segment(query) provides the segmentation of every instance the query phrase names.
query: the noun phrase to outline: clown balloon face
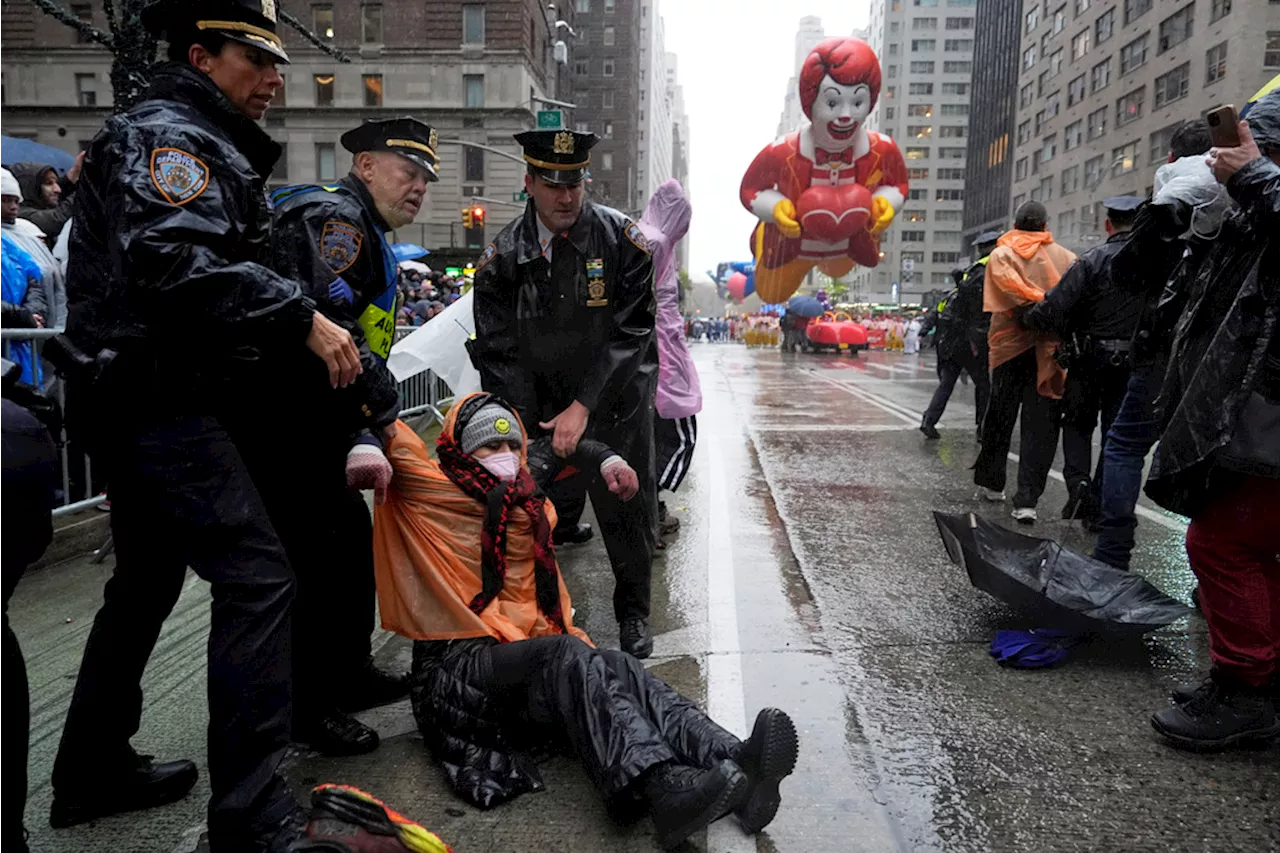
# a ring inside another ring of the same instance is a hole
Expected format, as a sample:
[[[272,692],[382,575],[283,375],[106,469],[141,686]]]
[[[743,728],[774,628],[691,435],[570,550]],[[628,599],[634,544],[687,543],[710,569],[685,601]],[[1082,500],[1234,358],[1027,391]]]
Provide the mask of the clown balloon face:
[[[849,147],[874,106],[874,101],[870,87],[864,83],[843,86],[828,75],[823,78],[811,108],[812,132],[817,147],[830,151],[838,151]]]

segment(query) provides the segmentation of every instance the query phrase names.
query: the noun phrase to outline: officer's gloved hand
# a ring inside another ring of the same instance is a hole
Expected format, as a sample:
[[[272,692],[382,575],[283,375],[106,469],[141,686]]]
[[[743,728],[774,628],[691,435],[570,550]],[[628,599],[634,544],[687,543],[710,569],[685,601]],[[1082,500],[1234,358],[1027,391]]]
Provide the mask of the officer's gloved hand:
[[[382,451],[374,445],[361,443],[352,447],[348,454],[345,468],[348,487],[363,490],[370,489],[374,491],[375,504],[384,504],[392,475],[392,467]]]

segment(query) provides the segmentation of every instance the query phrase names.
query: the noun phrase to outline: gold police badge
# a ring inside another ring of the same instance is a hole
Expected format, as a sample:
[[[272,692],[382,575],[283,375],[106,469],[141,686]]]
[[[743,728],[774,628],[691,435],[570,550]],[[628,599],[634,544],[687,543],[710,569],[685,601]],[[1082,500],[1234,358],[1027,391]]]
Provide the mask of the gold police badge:
[[[553,152],[557,154],[574,154],[575,146],[574,136],[568,132],[558,132],[554,138],[553,145]]]
[[[589,298],[587,302],[587,307],[604,307],[609,304],[609,300],[605,298],[606,288],[605,284],[602,280],[596,279],[590,281],[588,285],[588,294]]]

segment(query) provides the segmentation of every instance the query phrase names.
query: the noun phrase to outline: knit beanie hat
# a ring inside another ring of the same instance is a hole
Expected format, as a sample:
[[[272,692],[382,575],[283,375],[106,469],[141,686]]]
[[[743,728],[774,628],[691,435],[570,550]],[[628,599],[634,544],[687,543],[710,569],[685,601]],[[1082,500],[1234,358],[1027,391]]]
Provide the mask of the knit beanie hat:
[[[0,195],[17,197],[20,202],[24,200],[20,186],[14,175],[6,168],[0,168]]]
[[[517,417],[506,407],[496,402],[489,402],[476,411],[462,428],[459,444],[464,453],[471,454],[478,448],[494,442],[507,441],[515,445],[522,445],[524,440]]]

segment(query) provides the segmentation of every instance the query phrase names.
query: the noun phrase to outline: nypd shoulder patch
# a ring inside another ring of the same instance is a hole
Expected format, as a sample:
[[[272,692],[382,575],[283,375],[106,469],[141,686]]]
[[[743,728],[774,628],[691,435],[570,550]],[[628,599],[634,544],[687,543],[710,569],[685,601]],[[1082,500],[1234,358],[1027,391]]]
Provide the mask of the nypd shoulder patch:
[[[324,260],[334,274],[340,274],[352,266],[358,258],[364,238],[363,233],[355,226],[343,221],[332,220],[325,223],[322,229],[319,249]]]
[[[495,258],[497,253],[495,244],[490,243],[485,249],[476,263],[475,268],[477,272],[482,269]]]
[[[630,223],[626,230],[627,238],[638,248],[647,253],[651,253],[651,247],[643,232],[636,223]]]
[[[171,204],[181,206],[194,200],[205,191],[209,183],[209,169],[203,161],[188,152],[175,148],[168,147],[152,150],[150,162],[150,170],[153,183],[164,199]]]

